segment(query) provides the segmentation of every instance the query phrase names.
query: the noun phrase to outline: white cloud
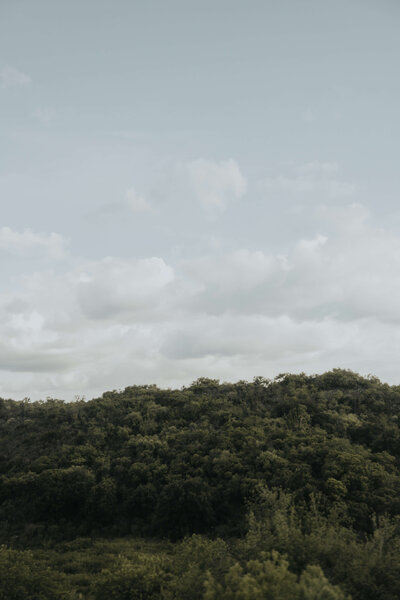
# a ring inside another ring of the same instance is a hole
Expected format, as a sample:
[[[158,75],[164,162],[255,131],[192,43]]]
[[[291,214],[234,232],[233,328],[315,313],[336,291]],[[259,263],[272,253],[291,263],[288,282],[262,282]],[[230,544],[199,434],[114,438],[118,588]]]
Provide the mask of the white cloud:
[[[128,208],[130,210],[135,213],[155,212],[153,208],[147,199],[142,195],[137,193],[137,191],[133,188],[129,188],[125,194],[125,204]]]
[[[333,199],[351,197],[357,191],[357,187],[354,183],[344,180],[339,177],[339,168],[336,163],[313,161],[305,164],[293,167],[284,173],[264,179],[261,184],[261,188],[269,193],[276,192],[311,196],[317,196],[320,201],[324,199]]]
[[[317,176],[331,176],[338,172],[339,170],[337,163],[315,161],[311,161],[302,165],[300,165],[294,168],[294,171],[302,175]]]
[[[79,393],[90,397],[103,391],[136,383],[156,382],[162,385],[183,385],[201,375],[233,380],[252,377],[257,374],[272,376],[278,372],[302,370],[313,372],[340,366],[396,380],[398,354],[400,345],[400,238],[375,226],[372,216],[361,204],[344,206],[314,206],[316,230],[315,235],[302,237],[282,255],[263,249],[242,249],[168,264],[162,257],[85,259],[70,256],[55,269],[24,274],[8,293],[4,288],[0,293],[0,360],[2,371],[0,395],[43,397],[47,395],[70,398]],[[0,238],[7,246],[20,244],[25,249],[44,237],[32,232],[18,237],[3,228]]]
[[[161,259],[156,257],[145,259],[128,261],[109,257],[101,261],[89,263],[80,274],[80,280],[77,284],[78,301],[86,317],[99,319],[110,318],[121,313],[140,314],[142,319],[145,318],[145,314],[157,307],[160,301],[160,295],[174,279],[174,270]]]
[[[23,256],[31,256],[33,251],[40,251],[53,258],[60,258],[64,256],[66,252],[67,240],[57,233],[43,234],[35,233],[28,229],[22,232],[17,231],[5,226],[0,229],[0,250],[4,250],[12,254]]]
[[[19,71],[11,66],[4,66],[0,71],[0,87],[4,89],[9,88],[30,85],[32,81],[30,77],[24,73]]]
[[[282,315],[276,318],[260,315],[243,315],[239,317],[234,314],[226,313],[221,316],[199,314],[197,318],[184,323],[178,328],[166,336],[162,350],[169,358],[182,359],[189,359],[200,358],[207,356],[222,356],[226,357],[239,356],[251,356],[265,360],[279,360],[296,354],[297,358],[303,355],[318,354],[322,344],[327,348],[334,347],[337,343],[337,325],[328,319],[321,322],[305,321],[299,322],[286,315]]]
[[[203,207],[210,216],[215,216],[223,212],[228,206],[230,202],[242,198],[246,192],[247,183],[236,162],[232,159],[217,162],[204,159],[198,159],[179,165],[178,174],[186,183],[188,190]]]
[[[38,107],[33,113],[33,118],[34,116],[37,120],[46,125],[48,124],[55,119],[56,115],[56,111],[54,108],[50,107]]]
[[[302,113],[302,120],[308,123],[312,123],[315,119],[315,115],[313,111],[309,108]]]
[[[271,254],[264,251],[251,252],[247,250],[237,251],[223,255],[205,257],[184,263],[183,268],[186,278],[192,281],[195,292],[185,300],[194,310],[219,315],[227,311],[246,314],[259,314],[270,316],[289,315],[296,320],[332,318],[346,320],[365,318],[375,318],[383,322],[395,322],[400,324],[400,282],[396,274],[400,271],[400,238],[374,227],[366,209],[358,204],[345,207],[318,207],[317,211],[320,218],[319,226],[329,230],[327,234],[319,233],[311,238],[300,239],[285,256]]]
[[[113,215],[118,218],[126,218],[133,215],[156,215],[158,211],[147,199],[143,194],[138,193],[134,187],[130,187],[126,191],[122,199],[102,204],[95,209],[87,213],[86,217],[90,220],[98,220],[99,217],[103,218],[107,216]]]
[[[273,278],[276,273],[284,272],[288,267],[286,257],[269,255],[261,251],[250,251],[246,249],[241,249],[224,255],[204,257],[183,262],[182,267],[186,277],[195,281],[197,285],[194,289],[197,293],[203,291],[208,295],[212,289],[219,290],[226,296],[242,290],[252,290],[262,282]]]

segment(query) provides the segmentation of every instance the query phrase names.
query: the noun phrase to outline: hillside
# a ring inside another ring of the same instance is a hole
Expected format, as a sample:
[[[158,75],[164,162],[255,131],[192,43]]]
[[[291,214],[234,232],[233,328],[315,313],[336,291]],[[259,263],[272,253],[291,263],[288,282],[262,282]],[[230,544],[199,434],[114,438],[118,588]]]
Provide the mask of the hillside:
[[[283,375],[271,381],[262,378],[233,384],[203,378],[180,390],[166,390],[151,386],[135,386],[105,394],[96,400],[67,403],[57,400],[38,402],[0,400],[0,538],[4,546],[0,553],[0,598],[24,598],[30,595],[12,595],[15,585],[3,579],[11,564],[19,564],[28,583],[33,572],[46,574],[40,577],[50,583],[38,598],[66,597],[105,598],[272,599],[342,599],[351,593],[353,600],[392,600],[400,596],[400,387],[383,384],[374,377],[364,378],[350,371],[336,370],[318,376]],[[80,565],[81,585],[70,577],[63,561],[72,552]],[[82,561],[90,562],[96,554],[97,566],[82,567]],[[110,584],[109,596],[101,595]]]

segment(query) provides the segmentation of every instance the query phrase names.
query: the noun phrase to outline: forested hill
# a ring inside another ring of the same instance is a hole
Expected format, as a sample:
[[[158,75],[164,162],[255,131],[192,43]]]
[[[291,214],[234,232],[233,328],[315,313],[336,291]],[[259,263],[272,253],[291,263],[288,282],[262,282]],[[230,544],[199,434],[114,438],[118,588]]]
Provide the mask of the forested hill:
[[[177,538],[190,533],[239,533],[244,526],[246,504],[256,498],[260,485],[293,493],[296,504],[308,503],[313,494],[327,510],[335,501],[345,504],[357,530],[371,531],[374,515],[400,514],[400,436],[399,432],[400,388],[382,384],[376,379],[365,379],[351,372],[335,370],[320,376],[285,375],[272,382],[258,377],[253,383],[220,384],[217,380],[200,379],[184,390],[165,390],[152,386],[133,386],[119,392],[107,392],[99,399],[66,403],[56,400],[30,403],[2,400],[0,404],[0,489],[2,538],[28,524],[30,532],[52,524],[51,531],[61,535],[110,531],[120,534],[129,532]]]
[[[400,387],[383,384],[376,378],[364,378],[350,371],[336,370],[318,376],[282,375],[272,381],[257,377],[253,382],[224,383],[204,378],[181,390],[166,390],[153,386],[133,386],[121,391],[105,392],[100,399],[67,403],[56,399],[39,402],[0,400],[0,541],[20,549],[47,541],[63,543],[77,537],[139,536],[178,542],[186,536],[202,534],[210,539],[239,540],[242,560],[256,559],[272,551],[288,557],[292,572],[300,574],[309,564],[320,565],[332,581],[355,598],[398,599],[400,576]],[[368,572],[368,587],[362,584],[364,567]],[[214,598],[225,598],[223,586]]]

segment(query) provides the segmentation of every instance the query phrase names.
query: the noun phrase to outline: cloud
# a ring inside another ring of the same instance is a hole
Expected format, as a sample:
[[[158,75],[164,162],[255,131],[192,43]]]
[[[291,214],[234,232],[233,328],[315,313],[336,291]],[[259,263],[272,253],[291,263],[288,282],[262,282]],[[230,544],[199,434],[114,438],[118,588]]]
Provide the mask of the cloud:
[[[299,322],[286,315],[282,315],[276,318],[260,315],[244,315],[240,318],[233,314],[227,313],[219,317],[212,315],[200,315],[183,326],[167,335],[161,349],[164,354],[170,358],[182,360],[200,358],[209,356],[230,357],[235,356],[261,358],[266,361],[271,359],[275,361],[294,355],[299,359],[303,355],[319,354],[322,343],[325,348],[334,347],[337,343],[337,324],[329,320],[320,322],[306,321]]]
[[[247,290],[251,293],[262,281],[271,280],[278,273],[284,272],[288,268],[287,260],[284,256],[267,254],[262,251],[251,251],[247,249],[240,249],[221,256],[208,256],[182,262],[182,268],[186,277],[196,282],[196,296],[200,297],[201,293],[205,292],[207,296],[213,290],[222,292],[226,298],[242,290]],[[213,296],[212,301],[216,300]]]
[[[337,163],[316,161],[312,161],[298,166],[292,169],[299,174],[318,177],[319,176],[331,176],[337,173],[339,170]]]
[[[209,216],[216,216],[226,210],[230,202],[242,198],[246,192],[247,186],[246,180],[241,172],[237,163],[232,159],[217,162],[204,159],[197,159],[179,165],[177,171],[178,176],[186,187],[188,194],[194,197],[196,201],[200,203]]]
[[[168,285],[174,280],[174,270],[160,258],[154,257],[146,259],[133,259],[129,261],[110,257],[97,262],[89,263],[81,273],[77,288],[78,301],[84,313],[88,318],[101,319],[109,318],[126,313],[135,315],[140,314],[143,320],[146,313],[156,308],[160,301],[160,296]]]
[[[313,111],[309,108],[302,113],[302,117],[303,121],[308,122],[306,123],[311,123],[315,120],[315,116]]]
[[[133,215],[154,215],[158,214],[157,208],[142,194],[137,192],[134,187],[130,187],[126,191],[122,199],[115,201],[106,203],[99,206],[87,214],[86,218],[90,220],[106,217],[113,215],[118,218],[126,218]]]
[[[134,188],[130,188],[126,191],[125,196],[124,205],[131,211],[134,213],[154,213],[155,211],[147,199],[142,195],[137,193],[137,192]]]
[[[27,75],[10,66],[4,66],[0,71],[0,87],[4,89],[8,88],[24,86],[30,85],[32,82],[31,78]]]
[[[32,297],[29,282],[20,294],[17,294],[10,298],[5,294],[1,295],[0,314],[1,318],[0,335],[0,371],[5,372],[57,372],[69,367],[73,368],[75,363],[73,355],[61,335],[62,332],[52,327],[50,314],[51,304],[40,302],[39,289]],[[41,288],[41,294],[48,299],[52,297],[52,288]],[[44,279],[47,285],[50,283],[48,277]]]
[[[288,172],[271,177],[266,178],[262,181],[260,186],[264,191],[269,193],[278,192],[298,195],[317,196],[320,202],[325,198],[330,199],[347,198],[353,196],[358,187],[353,183],[339,178],[339,168],[336,163],[313,161],[302,165],[292,167]]]
[[[257,314],[274,317],[285,314],[296,320],[333,318],[339,321],[366,318],[373,318],[383,322],[394,322],[400,325],[400,283],[396,273],[400,272],[400,238],[374,226],[367,210],[361,204],[345,206],[318,207],[320,232],[309,238],[302,238],[284,255],[270,253],[263,251],[238,250],[218,256],[213,255],[184,262],[182,268],[186,280],[191,280],[193,293],[186,298],[186,302],[194,311],[217,315],[223,314],[227,311],[237,314]]]
[[[11,254],[22,256],[31,257],[33,252],[38,251],[47,255],[53,258],[61,258],[65,256],[68,241],[60,235],[56,233],[44,234],[35,233],[28,229],[22,232],[17,231],[5,226],[0,229],[0,251],[3,250]]]
[[[217,161],[213,161],[200,158],[195,160],[178,162],[168,161],[160,165],[150,183],[145,187],[145,191],[138,191],[135,186],[129,187],[121,198],[102,204],[87,215],[88,220],[113,215],[117,218],[123,216],[134,215],[138,217],[162,216],[164,226],[171,226],[176,229],[178,222],[185,230],[185,220],[191,223],[195,220],[207,218],[213,220],[225,212],[231,203],[238,201],[245,195],[247,188],[247,183],[237,163],[232,159]]]
[[[69,399],[80,393],[90,397],[103,391],[136,383],[156,382],[162,385],[183,385],[201,375],[235,380],[256,375],[272,376],[279,372],[300,370],[315,372],[338,366],[373,373],[396,382],[398,349],[400,344],[400,237],[376,226],[373,216],[362,204],[348,205],[316,205],[309,209],[315,231],[312,236],[301,236],[282,253],[274,252],[266,246],[257,250],[242,248],[229,251],[215,250],[209,255],[171,262],[161,257],[109,257],[92,260],[70,255],[55,268],[26,272],[13,282],[10,290],[0,290],[0,364],[2,371],[0,395],[60,396]],[[8,248],[13,244],[26,250],[39,239],[52,239],[32,232],[19,234],[3,228],[0,239]]]
[[[55,119],[56,115],[56,111],[54,108],[50,107],[38,107],[33,113],[33,117],[37,119],[40,122],[46,125],[48,124]]]

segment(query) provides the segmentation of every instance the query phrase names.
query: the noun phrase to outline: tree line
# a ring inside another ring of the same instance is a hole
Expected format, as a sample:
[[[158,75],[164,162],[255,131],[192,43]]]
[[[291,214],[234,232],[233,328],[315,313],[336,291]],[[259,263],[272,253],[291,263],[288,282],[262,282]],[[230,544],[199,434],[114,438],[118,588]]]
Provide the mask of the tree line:
[[[338,369],[317,376],[282,374],[272,381],[258,376],[252,382],[224,383],[204,377],[179,390],[161,389],[156,386],[131,386],[122,391],[106,392],[98,399],[68,403],[50,398],[43,402],[0,400],[0,552],[0,599],[36,598],[22,589],[24,578],[16,572],[25,573],[26,584],[41,589],[38,581],[47,582],[38,598],[104,598],[125,598],[196,599],[200,600],[315,599],[392,600],[400,596],[400,387],[383,384],[377,379]],[[69,572],[68,557],[73,556],[75,573]],[[19,580],[20,595],[12,595]]]

